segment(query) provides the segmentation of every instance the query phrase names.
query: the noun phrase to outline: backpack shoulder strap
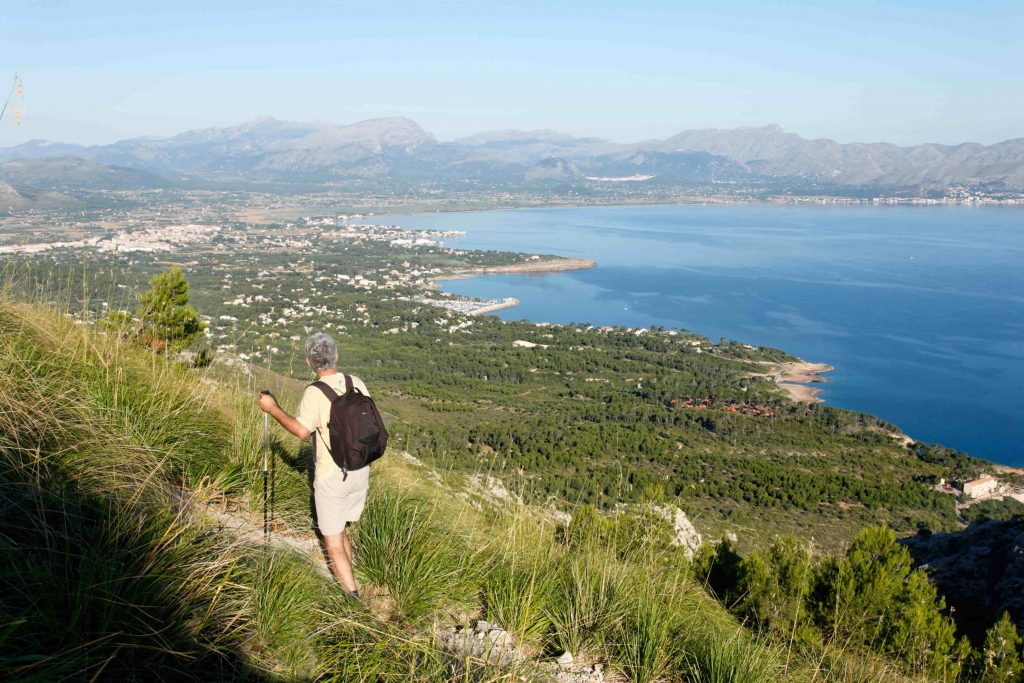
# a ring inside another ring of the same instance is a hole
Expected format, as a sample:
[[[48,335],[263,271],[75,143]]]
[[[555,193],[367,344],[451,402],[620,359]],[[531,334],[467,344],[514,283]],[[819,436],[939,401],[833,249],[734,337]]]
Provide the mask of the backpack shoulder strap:
[[[346,393],[352,394],[354,390],[354,385],[352,379],[350,375],[345,374],[344,377],[345,379]]]
[[[328,385],[324,382],[319,380],[307,386],[316,387],[322,391],[328,399],[329,401],[333,402],[338,396],[336,392]]]

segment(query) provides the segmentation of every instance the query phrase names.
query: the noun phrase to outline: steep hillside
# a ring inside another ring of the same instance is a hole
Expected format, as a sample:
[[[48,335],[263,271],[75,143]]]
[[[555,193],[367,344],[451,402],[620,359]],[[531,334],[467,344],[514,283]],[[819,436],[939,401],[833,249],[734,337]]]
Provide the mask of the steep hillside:
[[[572,645],[577,657],[616,670],[643,681],[684,666],[698,672],[711,655],[734,657],[746,677],[781,669],[780,654],[745,637],[722,610],[679,572],[660,571],[640,580],[636,564],[570,556],[551,534],[551,522],[527,509],[476,511],[481,502],[455,500],[393,454],[377,476],[369,512],[357,529],[358,576],[376,597],[367,611],[335,589],[317,557],[297,551],[310,536],[303,457],[273,435],[272,545],[259,543],[260,480],[258,426],[249,387],[201,377],[73,323],[50,311],[0,301],[0,374],[5,410],[0,416],[0,501],[3,505],[0,574],[0,669],[6,678],[25,680],[233,679],[420,680],[544,678],[546,652]],[[476,615],[503,627],[499,658],[460,642],[456,628]],[[578,590],[598,603],[574,603]]]
[[[17,188],[0,177],[0,215],[28,210],[45,209],[74,206],[77,202],[71,197],[58,192],[43,190],[23,186]]]
[[[256,385],[272,385],[288,405],[296,400],[286,379],[222,368],[202,373],[175,365],[52,311],[2,300],[0,304],[0,384],[5,409],[0,414],[0,668],[6,678],[24,680],[501,680],[860,681],[901,680],[893,663],[835,650],[799,652],[790,645],[753,638],[695,583],[678,550],[664,544],[661,517],[641,515],[611,526],[560,523],[545,512],[474,487],[472,477],[426,469],[414,456],[392,452],[376,470],[367,512],[356,528],[357,575],[369,597],[364,607],[342,594],[324,574],[308,518],[305,452],[273,432],[269,498],[270,544],[261,543],[262,482],[260,425],[252,403]],[[553,657],[568,650],[576,661],[555,665]]]
[[[904,541],[916,564],[925,567],[932,580],[943,592],[957,613],[962,629],[977,642],[981,642],[985,633],[1003,612],[1008,612],[1015,623],[1024,625],[1024,514],[1018,512],[1016,516],[1006,520],[990,520],[977,523],[958,533],[919,534]]]

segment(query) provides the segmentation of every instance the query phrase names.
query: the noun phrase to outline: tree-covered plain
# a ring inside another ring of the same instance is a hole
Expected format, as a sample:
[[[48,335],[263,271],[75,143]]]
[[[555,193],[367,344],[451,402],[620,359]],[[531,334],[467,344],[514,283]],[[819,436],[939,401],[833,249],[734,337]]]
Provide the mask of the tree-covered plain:
[[[529,255],[500,252],[474,252],[365,239],[326,239],[323,232],[292,227],[228,225],[212,240],[174,256],[191,284],[190,303],[203,314],[208,332],[197,348],[303,379],[302,342],[311,331],[326,330],[338,339],[342,369],[362,376],[374,390],[401,446],[443,469],[467,473],[487,471],[530,502],[551,502],[570,511],[583,504],[607,511],[623,503],[643,503],[656,485],[707,534],[736,533],[741,548],[764,547],[779,532],[791,532],[827,550],[839,550],[865,525],[885,524],[902,531],[957,528],[954,499],[929,485],[939,477],[970,476],[985,465],[971,456],[921,444],[904,447],[898,428],[879,418],[824,405],[792,402],[772,381],[773,364],[796,360],[784,351],[707,338],[683,330],[595,328],[589,324],[545,325],[469,316],[435,305],[452,297],[426,285],[436,276],[472,268],[529,262]],[[102,255],[74,265],[74,255],[54,254],[17,275],[41,291],[81,293],[82,272],[88,283],[82,306],[100,316],[113,309],[136,310],[147,281],[168,268],[157,254]]]

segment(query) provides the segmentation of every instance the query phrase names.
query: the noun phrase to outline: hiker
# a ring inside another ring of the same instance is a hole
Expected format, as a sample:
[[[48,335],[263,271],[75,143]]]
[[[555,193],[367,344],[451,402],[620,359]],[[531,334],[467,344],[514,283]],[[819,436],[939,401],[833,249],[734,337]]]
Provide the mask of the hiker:
[[[271,394],[260,394],[259,408],[271,416],[289,432],[302,440],[314,434],[314,502],[318,526],[325,543],[332,573],[344,589],[359,597],[352,569],[352,543],[346,531],[347,524],[358,520],[364,508],[369,484],[369,466],[343,472],[332,458],[328,430],[332,401],[316,383],[324,383],[337,394],[346,394],[346,375],[337,372],[338,350],[335,342],[328,334],[316,333],[308,338],[305,345],[306,364],[316,373],[318,382],[308,386],[302,397],[297,415],[291,416],[280,407]],[[349,375],[353,387],[368,397],[369,393],[364,383],[357,377]]]

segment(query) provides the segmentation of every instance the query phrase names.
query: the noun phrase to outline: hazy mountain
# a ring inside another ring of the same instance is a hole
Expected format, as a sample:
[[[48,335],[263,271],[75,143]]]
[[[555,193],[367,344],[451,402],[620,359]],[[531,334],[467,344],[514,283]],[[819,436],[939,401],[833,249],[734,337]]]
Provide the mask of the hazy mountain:
[[[167,180],[148,172],[136,169],[108,166],[77,157],[59,157],[50,159],[40,158],[19,159],[0,164],[0,179],[17,187],[43,188],[96,189],[138,189],[163,186],[167,184]]]
[[[460,154],[475,160],[491,160],[524,164],[534,164],[548,158],[564,158],[575,159],[593,157],[624,149],[627,146],[595,138],[579,138],[549,130],[522,131],[502,130],[481,133],[458,139],[448,145],[457,149]]]
[[[897,187],[961,184],[997,183],[1013,189],[1024,189],[1024,139],[1011,140],[989,146],[972,143],[950,146],[933,144],[905,147],[884,143],[863,144],[859,143],[842,144],[828,139],[807,140],[774,125],[759,128],[717,129],[685,131],[653,146],[664,151],[703,151],[733,160],[756,174],[778,178],[793,177],[814,178],[848,186],[871,185]]]
[[[402,155],[435,144],[435,140],[412,120],[398,118],[369,120],[346,126],[284,122],[265,118],[229,128],[191,131],[166,139],[139,139],[120,142],[107,146],[89,148],[84,155],[103,162],[133,167],[193,173],[215,173],[271,175],[320,173],[327,175],[380,175],[373,161],[389,154]]]
[[[80,145],[47,141],[38,139],[29,141],[20,145],[0,150],[0,161],[5,161],[13,159],[25,159],[46,158],[64,156],[71,156],[80,154],[84,147]]]
[[[6,182],[0,181],[0,213],[24,208],[29,204],[29,200],[24,197],[12,186]]]
[[[47,209],[71,206],[77,203],[72,197],[53,191],[42,191],[20,190],[0,179],[0,215],[4,215],[9,213],[34,209]]]
[[[582,175],[576,166],[562,158],[556,157],[549,157],[535,164],[524,173],[524,178],[528,181],[534,182],[541,181],[565,182],[579,180]]]
[[[743,166],[724,157],[704,152],[664,152],[649,150],[640,150],[601,156],[587,163],[580,163],[591,177],[617,178],[650,176],[649,180],[654,183],[672,184],[716,183],[742,179],[751,175]]]
[[[993,189],[1024,190],[1024,138],[986,146],[980,144],[899,146],[885,143],[843,144],[827,139],[808,140],[777,127],[689,130],[666,139],[627,145],[589,137],[576,137],[548,130],[485,132],[443,143],[407,118],[380,118],[349,124],[287,122],[263,118],[236,126],[195,130],[166,138],[137,138],[89,148],[37,140],[0,151],[0,160],[77,156],[110,166],[149,171],[159,174],[191,174],[200,178],[219,176],[317,182],[399,183],[404,182],[484,182],[508,186],[537,181],[588,183],[587,178],[650,177],[633,182],[667,185],[749,182],[833,190],[873,188],[939,192],[951,185],[986,186]]]

